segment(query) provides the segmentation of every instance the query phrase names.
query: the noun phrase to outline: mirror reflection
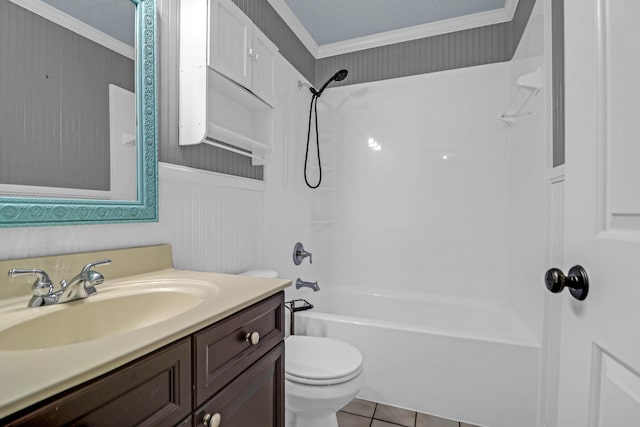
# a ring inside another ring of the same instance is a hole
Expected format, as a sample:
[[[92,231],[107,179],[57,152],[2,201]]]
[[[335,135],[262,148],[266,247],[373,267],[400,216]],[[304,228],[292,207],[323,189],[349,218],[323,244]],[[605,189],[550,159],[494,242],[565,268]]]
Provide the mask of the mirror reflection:
[[[107,200],[137,200],[137,162],[135,104],[134,22],[135,6],[130,0],[94,0],[87,2],[72,0],[0,0],[0,134],[0,195],[12,197],[83,198]]]

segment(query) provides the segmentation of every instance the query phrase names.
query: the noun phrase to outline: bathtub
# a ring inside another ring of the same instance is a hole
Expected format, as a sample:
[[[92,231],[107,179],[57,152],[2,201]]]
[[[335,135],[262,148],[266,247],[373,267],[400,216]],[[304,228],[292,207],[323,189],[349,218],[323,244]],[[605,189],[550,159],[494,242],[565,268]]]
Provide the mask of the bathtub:
[[[358,397],[379,402],[488,427],[534,427],[536,423],[540,347],[521,318],[507,306],[490,301],[411,293],[371,293],[352,291],[323,290],[306,297],[316,307],[312,310],[295,313],[295,333],[314,336],[324,336],[343,340],[357,347],[363,353],[365,383]]]

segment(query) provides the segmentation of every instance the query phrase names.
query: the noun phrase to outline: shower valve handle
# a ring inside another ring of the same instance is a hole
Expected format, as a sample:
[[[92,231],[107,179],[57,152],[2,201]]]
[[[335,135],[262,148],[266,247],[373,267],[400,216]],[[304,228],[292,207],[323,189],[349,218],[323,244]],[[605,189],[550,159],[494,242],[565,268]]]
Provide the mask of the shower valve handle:
[[[312,264],[312,253],[308,252],[304,249],[303,245],[301,242],[297,242],[294,246],[293,253],[293,260],[295,265],[300,265],[304,259],[304,258],[309,257],[310,264]]]
[[[582,301],[587,297],[589,288],[589,280],[585,269],[581,265],[576,265],[570,269],[568,275],[565,275],[559,268],[552,268],[547,271],[545,275],[545,284],[548,290],[554,293],[560,293],[567,286],[572,296],[578,300]]]

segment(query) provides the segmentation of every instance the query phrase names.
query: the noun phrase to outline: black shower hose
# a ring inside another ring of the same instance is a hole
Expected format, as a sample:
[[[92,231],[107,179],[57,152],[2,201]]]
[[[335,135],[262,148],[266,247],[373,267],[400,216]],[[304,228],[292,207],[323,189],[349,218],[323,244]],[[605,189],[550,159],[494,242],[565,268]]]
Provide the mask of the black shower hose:
[[[317,104],[317,100],[319,96],[314,92],[313,92],[312,98],[310,104],[307,138],[305,155],[304,168],[304,176],[305,182],[308,187],[312,189],[318,188],[322,180],[322,169],[320,157],[319,138],[318,125]],[[316,141],[318,164],[319,174],[319,178],[317,183],[315,186],[310,184],[307,175],[307,167],[309,151],[309,147],[311,128],[312,114],[315,114],[315,125]]]

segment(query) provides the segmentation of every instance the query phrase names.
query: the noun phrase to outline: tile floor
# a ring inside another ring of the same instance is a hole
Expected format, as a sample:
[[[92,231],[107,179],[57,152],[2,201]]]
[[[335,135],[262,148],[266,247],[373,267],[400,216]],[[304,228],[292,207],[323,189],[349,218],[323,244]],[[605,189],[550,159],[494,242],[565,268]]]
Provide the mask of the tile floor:
[[[434,416],[391,406],[379,403],[358,399],[356,398],[344,407],[337,414],[339,427],[395,427],[399,426],[408,427],[478,427],[472,425],[455,421],[439,418]]]

